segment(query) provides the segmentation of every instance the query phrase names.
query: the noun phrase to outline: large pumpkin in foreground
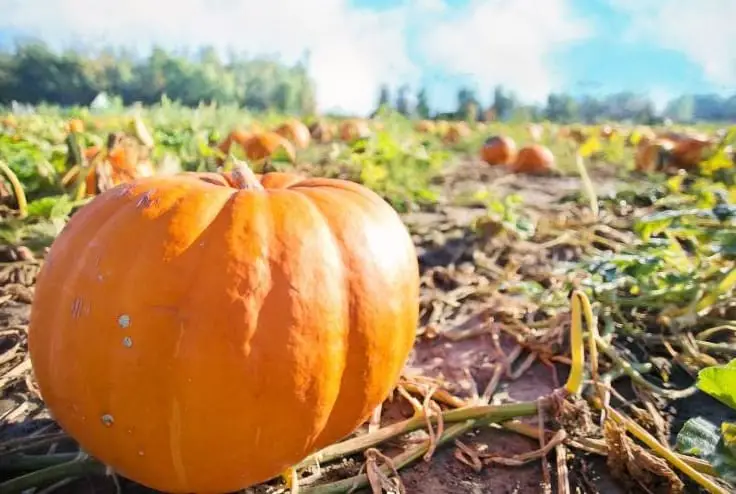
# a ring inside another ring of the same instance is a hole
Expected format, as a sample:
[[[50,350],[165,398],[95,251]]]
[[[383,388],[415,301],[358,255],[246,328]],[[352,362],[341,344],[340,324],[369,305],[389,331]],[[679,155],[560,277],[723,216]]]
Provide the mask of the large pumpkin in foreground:
[[[37,283],[29,331],[31,357],[40,391],[55,419],[85,450],[121,474],[147,486],[169,492],[230,492],[270,479],[315,451],[346,436],[361,424],[392,390],[413,344],[418,316],[418,267],[415,248],[397,213],[376,194],[355,183],[333,179],[307,179],[276,172],[258,178],[245,169],[227,175],[209,174],[146,178],[105,191],[74,216],[51,248]]]

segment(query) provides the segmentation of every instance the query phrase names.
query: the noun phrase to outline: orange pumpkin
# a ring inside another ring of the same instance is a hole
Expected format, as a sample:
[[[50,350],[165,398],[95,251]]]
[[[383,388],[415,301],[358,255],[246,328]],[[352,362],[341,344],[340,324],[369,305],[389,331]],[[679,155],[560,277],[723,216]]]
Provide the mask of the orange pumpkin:
[[[676,144],[670,140],[662,138],[658,138],[653,140],[642,140],[637,147],[635,158],[635,169],[642,172],[660,171],[668,165],[671,157],[671,153]]]
[[[238,144],[244,150],[246,143],[253,135],[253,131],[249,131],[242,128],[236,128],[229,133],[221,142],[217,147],[223,155],[227,156],[231,149],[233,144]],[[224,162],[224,157],[219,160]]]
[[[275,133],[280,135],[293,144],[296,149],[304,149],[308,147],[310,143],[311,137],[309,129],[305,124],[298,120],[293,119],[284,123],[274,130]]]
[[[550,149],[545,146],[537,144],[532,144],[519,150],[516,158],[511,167],[511,171],[517,173],[540,174],[544,174],[549,172],[555,168],[555,158]]]
[[[147,178],[106,191],[75,214],[51,247],[37,282],[29,329],[29,350],[40,391],[54,418],[86,451],[124,476],[151,488],[174,493],[231,492],[271,479],[313,452],[346,436],[359,426],[392,391],[413,345],[418,320],[419,270],[413,241],[395,211],[374,192],[354,182],[323,178],[306,179],[287,173],[270,173],[257,177],[244,167],[227,174],[188,174]]]
[[[86,196],[93,196],[99,192],[97,166],[107,166],[110,180],[109,186],[113,186],[140,178],[153,176],[155,172],[150,162],[142,157],[136,143],[130,141],[123,134],[111,134],[108,140],[108,151],[103,162],[97,163],[89,169],[85,178]],[[99,146],[91,146],[83,151],[84,156],[87,161],[93,161],[100,151]],[[65,183],[72,183],[78,176],[78,171],[71,173],[63,179]]]
[[[281,151],[291,163],[296,162],[296,154],[293,146],[290,142],[280,135],[273,132],[259,132],[252,135],[245,143],[243,147],[246,155],[249,160],[258,161],[273,157],[277,152]]]
[[[432,133],[435,131],[436,127],[434,122],[430,120],[419,120],[415,125],[415,131],[422,133]]]
[[[516,157],[517,149],[515,142],[511,138],[503,136],[494,136],[487,139],[481,148],[480,155],[482,160],[491,165],[504,165],[512,163]]]
[[[326,143],[332,141],[336,132],[335,131],[334,126],[322,121],[317,121],[309,126],[309,130],[312,138],[316,141],[320,143]]]
[[[674,147],[671,152],[672,159],[675,165],[684,169],[694,169],[704,159],[709,147],[713,146],[713,141],[706,136],[700,135],[693,135],[691,136],[684,136],[676,142]]]
[[[457,144],[462,140],[468,137],[472,132],[469,126],[466,122],[453,122],[449,124],[447,130],[443,136],[443,141],[447,144]]]
[[[365,121],[354,119],[341,122],[339,129],[339,133],[341,140],[348,142],[352,142],[352,141],[370,136],[371,133],[369,128]]]

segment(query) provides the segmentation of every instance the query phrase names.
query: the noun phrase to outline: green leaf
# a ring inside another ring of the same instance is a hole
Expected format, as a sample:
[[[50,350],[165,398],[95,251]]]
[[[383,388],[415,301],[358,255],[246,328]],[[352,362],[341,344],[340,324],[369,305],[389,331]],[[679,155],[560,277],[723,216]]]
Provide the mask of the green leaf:
[[[702,369],[698,374],[697,387],[704,392],[712,396],[728,406],[736,410],[736,358],[728,364],[720,366],[713,366]]]
[[[719,428],[702,417],[696,417],[687,421],[677,436],[676,447],[681,453],[701,458],[709,462],[722,479],[732,483],[736,483],[736,452],[733,447],[733,435],[736,431],[736,424],[725,423]]]
[[[718,427],[702,417],[696,417],[688,420],[683,426],[677,436],[676,443],[676,447],[681,453],[694,456],[701,458],[706,458],[715,453],[720,436]]]

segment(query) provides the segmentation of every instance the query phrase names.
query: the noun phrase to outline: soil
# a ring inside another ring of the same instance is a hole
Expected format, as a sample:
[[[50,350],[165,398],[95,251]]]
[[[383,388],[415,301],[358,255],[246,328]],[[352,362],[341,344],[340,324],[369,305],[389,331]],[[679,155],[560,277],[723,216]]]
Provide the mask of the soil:
[[[484,217],[486,210],[473,202],[458,205],[457,197],[466,197],[483,188],[499,198],[512,191],[524,199],[523,212],[550,217],[571,206],[559,203],[560,198],[580,190],[580,179],[566,176],[536,177],[506,174],[503,170],[466,162],[442,178],[445,199],[436,207],[404,215],[404,220],[414,235],[422,268],[422,317],[420,334],[404,375],[442,379],[449,393],[464,400],[483,393],[499,364],[518,346],[514,338],[505,329],[512,318],[528,323],[553,316],[512,290],[497,290],[504,283],[497,269],[516,270],[515,282],[536,281],[555,284],[555,266],[578,258],[583,253],[573,248],[536,251],[513,239],[486,238],[471,226],[476,219]],[[34,388],[24,341],[35,277],[41,261],[22,257],[6,248],[0,255],[0,303],[0,442],[38,431],[56,430]],[[541,461],[535,460],[521,466],[486,466],[478,473],[455,458],[456,445],[449,444],[439,448],[429,461],[420,461],[401,470],[400,476],[407,493],[429,494],[490,493],[541,493],[544,476]],[[535,360],[516,380],[505,376],[493,397],[492,403],[537,399],[548,395],[566,379],[568,366]],[[631,493],[611,478],[604,457],[576,452],[568,464],[571,489],[583,493]],[[482,428],[459,437],[466,446],[508,456],[539,449],[535,440],[498,428]],[[700,392],[693,397],[669,405],[675,432],[689,416],[706,413],[724,419],[730,411]],[[59,486],[54,492],[79,494],[119,492],[112,477],[88,476]],[[334,480],[356,474],[364,460],[359,455],[324,469],[324,475]],[[382,426],[411,416],[412,408],[402,399],[385,403],[382,419]],[[592,171],[599,195],[614,191],[621,183],[605,168]],[[562,335],[555,336],[545,343],[555,353],[565,354]],[[123,493],[154,492],[121,480]],[[275,492],[275,484],[247,490],[251,493]],[[514,366],[518,366],[530,353],[523,351]],[[551,471],[555,472],[554,455],[550,455]],[[497,268],[487,268],[489,258]],[[536,418],[524,421],[536,425]]]

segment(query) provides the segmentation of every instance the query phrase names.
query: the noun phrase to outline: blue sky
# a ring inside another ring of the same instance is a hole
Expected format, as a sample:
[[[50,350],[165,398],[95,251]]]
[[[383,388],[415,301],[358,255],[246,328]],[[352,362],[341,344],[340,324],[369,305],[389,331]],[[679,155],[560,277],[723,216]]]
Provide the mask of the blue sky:
[[[246,49],[255,54],[278,54],[285,62],[296,60],[307,48],[311,53],[310,69],[318,85],[318,103],[322,109],[340,109],[360,113],[371,111],[379,84],[426,86],[434,105],[446,110],[454,106],[458,85],[474,87],[484,102],[489,100],[494,84],[505,85],[527,101],[542,101],[549,91],[597,94],[626,90],[648,93],[659,104],[683,92],[735,93],[736,85],[736,33],[731,24],[736,17],[736,0],[497,0],[201,0],[182,0],[171,10],[169,3],[146,0],[0,0],[0,41],[24,34],[40,37],[55,46],[68,46],[74,43],[133,45],[145,50],[153,43],[171,47],[206,44]]]

